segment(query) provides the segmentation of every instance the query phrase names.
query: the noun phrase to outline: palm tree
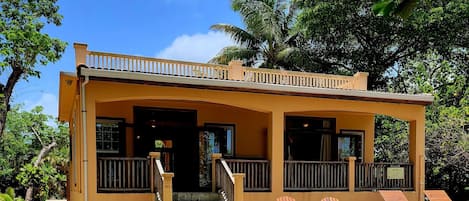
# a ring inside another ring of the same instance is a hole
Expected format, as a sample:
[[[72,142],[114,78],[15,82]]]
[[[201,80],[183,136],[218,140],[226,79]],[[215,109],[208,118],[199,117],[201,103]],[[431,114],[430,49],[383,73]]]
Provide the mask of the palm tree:
[[[235,46],[229,46],[222,49],[219,54],[208,62],[215,63],[225,64],[234,59],[239,59],[243,60],[245,66],[256,66],[264,68],[280,69],[278,68],[290,69],[295,68],[290,65],[290,55],[298,49],[295,47],[299,34],[294,32],[293,28],[297,10],[294,3],[290,1],[274,0],[232,0],[232,6],[234,10],[240,12],[247,29],[228,24],[216,24],[211,26],[211,29],[227,33],[238,44]]]

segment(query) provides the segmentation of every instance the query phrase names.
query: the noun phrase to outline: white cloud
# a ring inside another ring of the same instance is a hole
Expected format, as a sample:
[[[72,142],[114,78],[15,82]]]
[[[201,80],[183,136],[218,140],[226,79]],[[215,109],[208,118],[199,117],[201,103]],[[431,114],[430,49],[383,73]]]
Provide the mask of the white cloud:
[[[223,48],[227,46],[234,45],[234,43],[226,33],[210,31],[207,33],[203,34],[185,35],[179,36],[173,41],[171,45],[158,53],[157,53],[156,57],[161,58],[173,59],[180,60],[200,62],[207,62],[212,58]]]
[[[25,107],[24,107],[26,111],[30,111],[32,109],[37,106],[41,106],[44,108],[43,113],[57,117],[58,113],[58,100],[57,96],[51,93],[42,93],[39,99],[35,100],[25,100],[24,103],[25,103]]]

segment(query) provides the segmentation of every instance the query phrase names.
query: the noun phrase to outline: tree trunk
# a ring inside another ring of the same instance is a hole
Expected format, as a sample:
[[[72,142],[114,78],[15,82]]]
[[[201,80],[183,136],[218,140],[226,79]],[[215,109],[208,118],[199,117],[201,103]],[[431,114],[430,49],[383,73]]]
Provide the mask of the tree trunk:
[[[46,146],[43,146],[43,147],[38,155],[36,160],[34,163],[34,167],[38,167],[43,158],[47,156],[47,155],[57,144],[54,140],[52,143]],[[34,187],[32,183],[31,182],[26,192],[25,199],[25,201],[32,201],[33,199],[33,191]]]
[[[12,65],[13,70],[9,76],[5,86],[1,82],[0,85],[0,94],[3,95],[0,99],[0,138],[2,137],[6,123],[7,115],[9,108],[10,99],[13,92],[13,89],[16,84],[24,72],[21,67],[16,67]]]

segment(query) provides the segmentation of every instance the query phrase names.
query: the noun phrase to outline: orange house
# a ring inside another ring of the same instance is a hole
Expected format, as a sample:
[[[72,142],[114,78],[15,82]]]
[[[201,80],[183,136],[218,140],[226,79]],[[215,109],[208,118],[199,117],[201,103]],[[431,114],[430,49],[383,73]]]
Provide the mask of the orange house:
[[[394,190],[395,195],[411,201],[424,201],[424,166],[425,106],[434,101],[432,96],[367,91],[367,73],[359,72],[352,76],[344,76],[252,68],[242,66],[240,61],[233,61],[227,66],[160,59],[90,51],[85,44],[75,44],[77,73],[60,73],[59,119],[70,124],[71,156],[68,184],[71,201],[152,200],[226,200],[230,201],[281,200],[296,200],[300,201],[330,199],[345,200],[384,200],[380,190]],[[404,163],[374,163],[374,143],[375,115],[387,115],[409,122],[409,160]]]

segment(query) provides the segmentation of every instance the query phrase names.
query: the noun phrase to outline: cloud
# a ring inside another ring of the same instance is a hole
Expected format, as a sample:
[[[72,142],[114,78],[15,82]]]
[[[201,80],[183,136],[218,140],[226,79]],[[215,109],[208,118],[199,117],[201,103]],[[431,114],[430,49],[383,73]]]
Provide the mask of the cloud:
[[[226,33],[210,31],[207,33],[203,34],[185,35],[179,36],[174,40],[170,46],[157,53],[156,57],[161,58],[180,60],[200,62],[207,62],[212,58],[223,48],[227,46],[234,45],[234,43]]]
[[[43,113],[57,117],[58,113],[58,100],[57,96],[51,93],[42,93],[38,100],[26,100],[24,101],[25,105],[25,107],[24,107],[26,111],[30,111],[32,109],[37,106],[41,106],[44,108]]]

